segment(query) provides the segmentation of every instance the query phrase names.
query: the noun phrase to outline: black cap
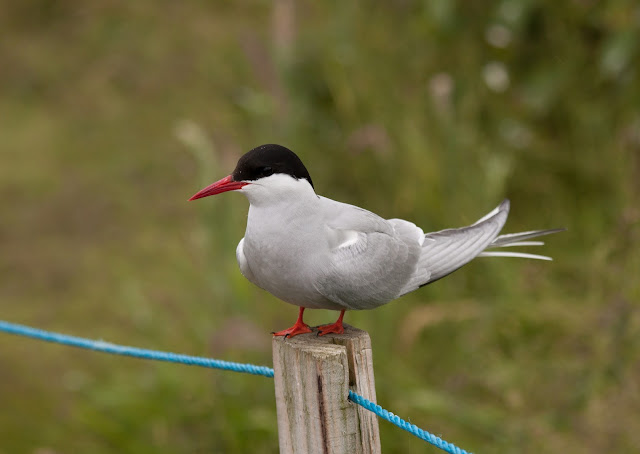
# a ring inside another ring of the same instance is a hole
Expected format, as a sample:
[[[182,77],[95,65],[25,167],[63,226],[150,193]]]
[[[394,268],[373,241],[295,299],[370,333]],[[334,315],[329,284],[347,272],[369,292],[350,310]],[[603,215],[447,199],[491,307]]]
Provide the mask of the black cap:
[[[299,158],[295,153],[283,146],[275,144],[266,144],[255,148],[243,155],[239,160],[235,169],[232,174],[233,180],[238,181],[248,181],[257,180],[277,173],[289,175],[296,179],[306,179],[313,188],[313,183],[307,169]]]

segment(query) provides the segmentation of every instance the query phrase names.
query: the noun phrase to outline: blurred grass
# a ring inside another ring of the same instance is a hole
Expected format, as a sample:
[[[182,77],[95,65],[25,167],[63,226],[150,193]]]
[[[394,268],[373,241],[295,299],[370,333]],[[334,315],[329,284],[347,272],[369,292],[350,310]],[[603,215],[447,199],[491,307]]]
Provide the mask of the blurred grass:
[[[348,322],[370,331],[374,345],[379,403],[464,448],[478,452],[634,452],[640,444],[640,318],[638,314],[640,153],[640,10],[633,0],[553,3],[495,1],[476,4],[435,0],[361,4],[294,2],[106,2],[52,1],[14,2],[0,1],[0,308],[3,320],[139,346],[270,365],[270,331],[291,324],[296,310],[251,286],[238,272],[233,251],[243,232],[247,202],[236,194],[189,205],[185,200],[200,187],[230,172],[240,154],[261,143],[282,143],[297,151],[311,170],[318,192],[393,217],[407,218],[429,230],[472,223],[506,196],[513,201],[507,231],[567,225],[569,232],[550,239],[544,250],[555,257],[554,263],[481,259],[444,280],[375,311],[348,314]],[[262,378],[116,358],[4,336],[0,337],[0,453],[131,452],[278,452],[272,382]],[[381,422],[384,453],[435,452],[419,440]],[[333,314],[317,310],[309,316],[312,323],[332,321]]]

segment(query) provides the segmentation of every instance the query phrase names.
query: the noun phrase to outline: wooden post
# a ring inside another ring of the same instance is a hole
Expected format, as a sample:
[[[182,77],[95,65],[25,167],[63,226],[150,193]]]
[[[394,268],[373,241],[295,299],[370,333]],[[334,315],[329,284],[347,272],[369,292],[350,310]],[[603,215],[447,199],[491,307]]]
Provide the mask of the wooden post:
[[[349,389],[376,403],[371,343],[368,333],[345,324],[345,333],[340,335],[331,334],[318,338],[315,332],[296,336],[292,338],[274,337],[272,342],[280,454],[365,454],[369,453],[380,454],[381,450],[377,417],[371,412],[347,400]]]

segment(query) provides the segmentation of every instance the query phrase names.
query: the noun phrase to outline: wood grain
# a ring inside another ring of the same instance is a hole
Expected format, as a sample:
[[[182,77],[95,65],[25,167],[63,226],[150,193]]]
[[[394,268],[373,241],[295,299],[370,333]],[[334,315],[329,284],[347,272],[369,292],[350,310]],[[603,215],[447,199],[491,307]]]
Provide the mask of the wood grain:
[[[376,401],[371,345],[368,333],[345,324],[345,333],[339,335],[331,334],[320,338],[314,333],[301,335],[291,338],[273,337],[273,353],[277,412],[280,448],[280,454],[327,453],[337,454],[370,453],[380,453],[380,442],[377,417],[369,411],[347,400],[349,389],[372,401]]]

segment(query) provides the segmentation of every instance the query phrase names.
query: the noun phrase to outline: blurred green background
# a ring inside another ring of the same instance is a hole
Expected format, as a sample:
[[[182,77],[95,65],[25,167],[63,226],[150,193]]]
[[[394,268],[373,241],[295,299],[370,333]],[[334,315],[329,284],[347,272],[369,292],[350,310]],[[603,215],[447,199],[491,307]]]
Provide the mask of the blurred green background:
[[[262,143],[282,143],[297,152],[310,169],[318,193],[389,216],[410,219],[428,231],[471,223],[509,196],[513,207],[505,232],[564,226],[570,231],[550,238],[541,252],[554,256],[552,263],[510,259],[479,259],[446,279],[374,311],[347,314],[346,321],[372,333],[379,403],[388,409],[466,449],[481,453],[636,452],[640,445],[640,227],[640,6],[633,0],[547,2],[517,1],[462,2],[445,0],[373,2],[251,1],[0,1],[0,319],[141,347],[271,365],[270,331],[291,326],[298,310],[254,287],[238,272],[234,250],[243,233],[248,202],[234,193],[189,204],[186,199],[203,186],[230,173],[239,155]],[[109,356],[0,334],[0,453],[274,453],[278,450],[273,382],[265,378]],[[387,423],[380,422],[384,453],[440,452]],[[334,312],[310,311],[310,324],[333,322]]]

